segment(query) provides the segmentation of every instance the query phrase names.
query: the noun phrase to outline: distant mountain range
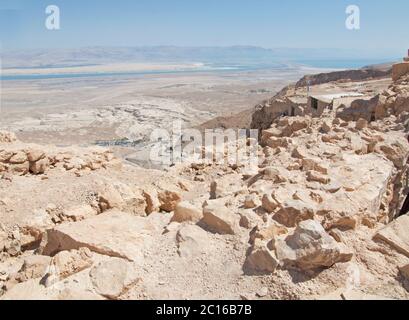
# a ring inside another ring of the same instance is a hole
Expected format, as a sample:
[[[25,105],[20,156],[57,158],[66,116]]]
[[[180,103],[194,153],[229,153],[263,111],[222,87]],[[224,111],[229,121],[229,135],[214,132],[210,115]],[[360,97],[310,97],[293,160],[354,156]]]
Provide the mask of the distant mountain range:
[[[1,52],[3,68],[35,68],[95,65],[111,63],[152,62],[198,62],[216,65],[252,65],[256,64],[260,65],[301,64],[326,67],[346,66],[351,62],[362,66],[370,64],[385,63],[396,59],[392,57],[376,57],[369,53],[365,55],[352,50],[332,49],[301,49],[281,48],[269,49],[251,46],[211,47],[190,47],[156,46],[154,47],[90,47],[75,49],[37,49]]]

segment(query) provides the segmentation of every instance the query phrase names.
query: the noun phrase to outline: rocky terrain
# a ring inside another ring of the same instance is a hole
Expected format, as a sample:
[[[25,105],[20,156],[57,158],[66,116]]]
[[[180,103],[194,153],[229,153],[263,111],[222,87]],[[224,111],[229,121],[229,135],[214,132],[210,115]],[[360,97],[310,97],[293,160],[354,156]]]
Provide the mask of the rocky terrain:
[[[337,81],[341,80],[346,82],[351,81],[359,81],[371,79],[382,78],[392,75],[392,70],[390,66],[388,67],[371,67],[355,70],[351,70],[339,71],[327,73],[322,73],[314,75],[309,75],[305,76],[296,83],[296,87],[303,87],[307,85],[317,85],[333,81]]]
[[[320,117],[312,117],[307,113],[301,116],[275,116],[268,108],[277,104],[295,103],[294,96],[305,94],[305,88],[297,92],[288,87],[253,113],[252,126],[261,130],[260,143],[257,148],[258,162],[251,165],[203,163],[193,160],[161,171],[142,169],[123,162],[107,149],[90,147],[61,147],[30,144],[19,141],[13,133],[3,131],[0,135],[0,299],[307,299],[409,299],[409,217],[401,208],[408,192],[409,74],[392,83],[367,82],[374,97],[371,103],[357,101],[323,113]]]

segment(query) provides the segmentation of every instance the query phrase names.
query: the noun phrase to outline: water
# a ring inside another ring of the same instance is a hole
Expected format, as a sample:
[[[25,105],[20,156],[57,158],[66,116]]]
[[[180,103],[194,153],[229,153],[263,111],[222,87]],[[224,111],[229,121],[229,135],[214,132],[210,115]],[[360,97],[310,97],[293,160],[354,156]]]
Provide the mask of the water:
[[[32,74],[6,75],[4,75],[0,78],[5,81],[26,80],[58,79],[69,78],[77,78],[100,77],[109,77],[116,76],[114,77],[127,76],[141,76],[145,75],[166,74],[190,73],[194,73],[210,71],[215,72],[238,71],[243,69],[243,67],[231,67],[228,66],[224,67],[216,68],[210,67],[206,67],[195,69],[166,70],[157,70],[134,72],[106,72],[84,73],[66,73]]]
[[[1,80],[5,81],[28,80],[57,79],[73,78],[116,77],[122,77],[151,75],[188,73],[211,72],[253,71],[269,69],[274,69],[278,71],[282,71],[287,69],[294,69],[300,66],[304,66],[316,68],[333,69],[355,69],[374,64],[385,63],[385,61],[379,60],[303,60],[293,61],[287,64],[282,63],[260,64],[231,64],[233,65],[218,64],[206,65],[202,67],[195,69],[165,70],[158,70],[134,72],[105,72],[83,73],[61,73],[37,74],[1,75]]]

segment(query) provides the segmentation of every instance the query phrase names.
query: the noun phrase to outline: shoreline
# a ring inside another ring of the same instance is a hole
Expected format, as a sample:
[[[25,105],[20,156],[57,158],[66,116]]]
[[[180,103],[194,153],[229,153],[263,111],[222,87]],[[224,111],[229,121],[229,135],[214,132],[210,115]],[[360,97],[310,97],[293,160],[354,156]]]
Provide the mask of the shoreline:
[[[275,64],[267,65],[263,64],[257,65],[233,65],[215,66],[202,63],[190,63],[182,64],[170,63],[156,64],[135,63],[131,64],[117,64],[82,66],[55,68],[34,68],[22,69],[14,68],[1,70],[0,77],[1,81],[14,81],[75,78],[90,78],[140,76],[148,75],[204,73],[243,72],[252,72],[261,70],[272,69],[280,71],[296,70],[307,73],[315,73],[345,70],[337,68],[322,68],[304,65],[291,64],[285,65],[279,65]]]

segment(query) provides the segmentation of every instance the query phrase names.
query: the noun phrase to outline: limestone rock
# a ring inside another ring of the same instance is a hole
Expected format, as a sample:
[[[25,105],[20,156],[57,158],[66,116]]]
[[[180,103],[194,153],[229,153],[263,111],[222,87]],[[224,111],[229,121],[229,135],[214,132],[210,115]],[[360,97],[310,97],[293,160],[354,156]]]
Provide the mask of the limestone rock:
[[[36,162],[44,158],[45,156],[45,155],[44,151],[37,149],[29,149],[27,152],[27,157],[30,162]]]
[[[302,159],[303,159],[309,156],[307,149],[305,147],[301,146],[298,146],[293,150],[292,155],[293,158]]]
[[[378,231],[375,237],[376,240],[380,240],[384,241],[390,245],[396,250],[401,253],[409,257],[409,215],[405,215],[400,217],[384,228]]]
[[[204,207],[203,210],[203,217],[200,222],[207,227],[210,231],[221,234],[236,234],[239,229],[240,216],[236,214],[224,206],[219,206],[212,204]]]
[[[182,196],[177,192],[171,191],[163,191],[158,194],[158,198],[160,203],[160,209],[166,212],[173,212],[177,206],[182,200]]]
[[[254,194],[247,195],[245,199],[244,204],[243,203],[244,208],[248,209],[252,209],[257,207],[261,204],[259,199],[257,195],[253,193]]]
[[[228,196],[233,195],[239,192],[244,188],[241,181],[241,177],[238,175],[227,175],[219,179],[212,181],[210,188],[210,199],[216,199],[223,198]]]
[[[178,252],[181,257],[189,258],[205,253],[207,248],[209,244],[209,238],[207,233],[201,228],[195,225],[186,225],[179,229],[177,233],[176,238],[178,245]]]
[[[328,170],[329,170],[328,166],[322,163],[319,159],[311,158],[306,158],[302,160],[302,165],[303,171],[316,171],[325,175],[328,174]]]
[[[306,202],[298,200],[289,199],[281,204],[281,208],[273,217],[276,221],[289,228],[294,227],[300,222],[306,220],[312,219],[316,212],[316,208],[313,204]]]
[[[144,190],[143,191],[143,195],[145,199],[146,203],[146,214],[148,214],[148,215],[154,212],[156,212],[160,210],[160,202],[158,198],[158,194],[157,194],[156,190],[150,189],[146,189]]]
[[[9,167],[9,171],[16,175],[20,175],[22,176],[28,173],[30,168],[29,162],[27,160],[26,162],[17,164],[11,164]]]
[[[0,162],[8,162],[9,160],[14,154],[12,151],[4,150],[0,150]]]
[[[307,174],[307,181],[314,182],[318,182],[322,184],[327,184],[330,182],[330,178],[324,175],[314,171],[308,171]]]
[[[395,166],[399,169],[401,169],[406,163],[409,153],[409,146],[407,142],[399,140],[390,145],[391,144],[385,144],[387,143],[380,144],[379,148],[384,154],[387,158],[388,160],[392,161]]]
[[[261,241],[257,241],[252,247],[249,252],[246,259],[244,266],[245,272],[249,274],[256,273],[266,273],[270,274],[274,272],[278,266],[279,262],[272,251],[269,250],[266,243]]]
[[[263,174],[263,179],[268,181],[272,181],[274,183],[278,183],[276,184],[287,182],[287,178],[281,173],[285,170],[284,169],[280,170],[276,168],[272,167],[267,167],[269,168],[265,168],[261,173]]]
[[[278,207],[279,205],[275,199],[273,198],[271,194],[265,194],[262,199],[262,207],[267,213],[271,213],[275,211]]]
[[[57,254],[53,257],[53,263],[58,273],[59,279],[60,280],[64,279],[72,275],[90,267],[92,264],[92,255],[91,251],[87,248],[82,247],[78,250],[62,251]]]
[[[109,299],[117,299],[123,294],[134,284],[138,281],[133,264],[121,259],[110,259],[100,263],[91,269],[90,273],[90,277],[95,290],[99,294]]]
[[[281,137],[282,133],[283,132],[279,129],[275,127],[265,130],[263,130],[262,135],[262,141],[266,141],[268,139],[272,137]]]
[[[74,221],[80,221],[92,216],[96,215],[97,213],[95,209],[89,205],[82,205],[73,207],[67,209],[62,212],[62,216],[67,220]]]
[[[47,230],[47,239],[42,253],[45,255],[54,255],[60,251],[78,249],[85,247],[94,252],[114,257],[118,257],[133,261],[141,259],[143,249],[152,242],[151,234],[155,231],[154,227],[147,219],[127,214],[119,211],[113,210],[94,217],[89,218],[80,222],[63,224],[53,229]]]
[[[100,208],[102,212],[113,208],[120,209],[124,206],[124,201],[120,193],[111,185],[107,184],[103,186],[102,186],[99,192],[98,193],[98,199]]]
[[[270,241],[275,239],[276,237],[287,234],[288,232],[287,228],[278,225],[274,223],[270,225],[265,227],[261,227],[259,224],[256,228],[254,228],[250,234],[250,243],[254,244],[255,243],[257,239],[264,241]]]
[[[36,174],[42,174],[46,172],[46,171],[49,167],[49,161],[47,158],[43,158],[34,162],[30,162],[29,169],[31,173]]]
[[[189,202],[185,201],[181,202],[176,206],[174,214],[171,220],[171,222],[180,222],[178,223],[187,222],[192,222],[196,223],[201,220],[203,216],[203,212],[202,208],[200,208]]]
[[[351,252],[347,252],[345,248],[326,233],[321,224],[313,220],[302,221],[291,236],[290,234],[285,240],[278,240],[275,245],[277,256],[280,261],[287,267],[297,267],[303,270],[315,269],[325,267],[330,267],[336,263],[349,261],[353,256]]]
[[[23,265],[17,276],[19,281],[20,282],[24,282],[30,279],[36,279],[44,277],[47,272],[49,266],[51,262],[51,258],[47,256],[35,255],[25,257]]]
[[[27,160],[27,156],[23,151],[19,151],[13,155],[9,160],[10,163],[13,164],[22,164],[26,162]]]

